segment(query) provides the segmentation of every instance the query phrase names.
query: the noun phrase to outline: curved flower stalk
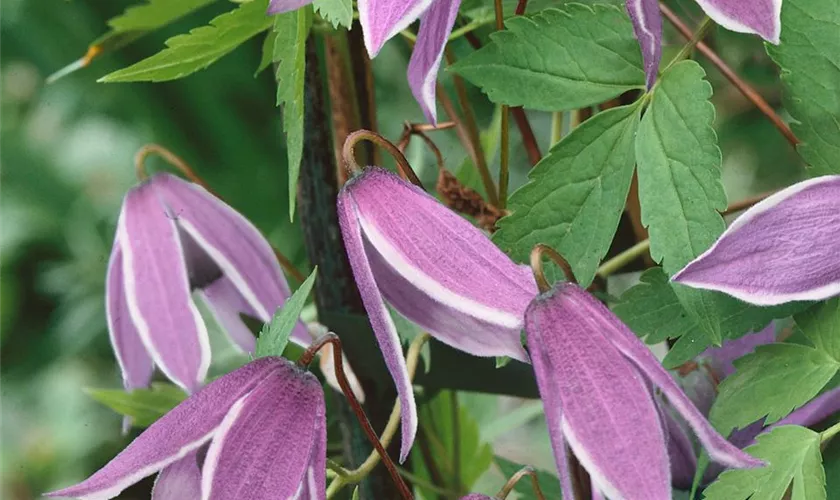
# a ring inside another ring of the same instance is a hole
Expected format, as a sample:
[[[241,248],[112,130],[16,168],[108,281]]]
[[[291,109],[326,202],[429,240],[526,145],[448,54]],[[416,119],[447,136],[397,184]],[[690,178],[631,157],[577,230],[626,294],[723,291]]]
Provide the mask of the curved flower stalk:
[[[212,382],[155,422],[110,462],[82,483],[46,495],[52,497],[76,497],[84,499],[105,499],[115,497],[128,486],[166,467],[165,477],[159,477],[155,487],[156,500],[174,498],[197,498],[176,496],[182,492],[194,492],[197,486],[202,500],[224,499],[259,500],[274,498],[297,498],[309,500],[321,500],[325,497],[326,435],[325,405],[322,388],[316,377],[282,358],[266,357],[254,361]],[[201,467],[198,486],[196,451],[205,446],[207,451]]]
[[[515,264],[479,230],[420,189],[379,168],[369,167],[346,184],[338,195],[339,222],[352,269],[378,343],[397,388],[401,403],[402,431],[401,461],[404,461],[413,442],[417,426],[416,407],[399,340],[386,303],[441,341],[468,353],[480,356],[507,356],[524,362],[528,359],[520,340],[524,311],[538,289],[528,267]]]
[[[544,406],[564,497],[573,498],[565,447],[567,443],[590,475],[598,491],[609,498],[668,500],[671,496],[671,479],[665,430],[653,394],[653,387],[658,387],[674,408],[685,418],[714,461],[730,467],[746,468],[760,466],[761,462],[738,449],[717,433],[653,355],[630,330],[601,303],[574,283],[559,283],[551,290],[538,296],[529,306],[525,316],[527,342]]]
[[[705,252],[673,276],[672,280],[691,287],[721,291],[747,302],[760,305],[774,305],[797,300],[821,300],[840,294],[840,176],[823,176],[795,184],[765,199],[748,210],[731,224],[719,239]]]
[[[252,224],[226,204],[199,186],[166,173],[159,173],[130,190],[124,200],[106,277],[106,311],[111,341],[122,372],[125,388],[130,389],[148,386],[155,364],[171,380],[189,392],[195,392],[203,383],[210,360],[210,351],[206,328],[192,299],[192,292],[197,289],[215,316],[242,351],[253,352],[256,340],[238,315],[243,313],[265,322],[270,321],[274,311],[290,297],[289,287],[269,244]],[[311,338],[302,323],[297,324],[291,338],[307,346]]]
[[[707,15],[718,24],[732,31],[755,34],[774,44],[778,44],[781,30],[781,12],[782,0],[696,0]],[[633,23],[635,33],[641,47],[647,79],[648,88],[652,87],[656,79],[661,57],[662,25],[658,0],[626,0],[626,7]]]
[[[420,105],[428,122],[436,123],[435,89],[438,72],[446,44],[455,22],[461,0],[358,0],[358,10],[366,48],[371,58],[375,57],[387,41],[419,18],[420,27],[408,69],[408,79],[413,95]],[[297,9],[312,2],[312,0],[271,0],[268,12],[272,14],[283,13]]]

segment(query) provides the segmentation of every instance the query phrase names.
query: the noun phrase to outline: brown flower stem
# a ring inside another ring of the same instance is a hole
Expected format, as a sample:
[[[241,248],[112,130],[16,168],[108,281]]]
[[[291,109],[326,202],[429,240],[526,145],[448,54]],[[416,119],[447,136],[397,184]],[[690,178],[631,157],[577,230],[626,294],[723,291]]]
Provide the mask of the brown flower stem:
[[[157,154],[180,172],[190,181],[202,187],[220,200],[225,200],[217,193],[200,177],[195,172],[183,159],[161,145],[152,143],[144,146],[135,154],[134,161],[138,180],[144,181],[148,178],[148,174],[145,168],[145,161],[147,157],[153,154]],[[301,283],[307,278],[302,272],[295,267],[293,263],[276,248],[272,247],[275,255],[283,269],[291,276]]]
[[[360,142],[364,140],[370,141],[386,150],[394,159],[400,173],[404,178],[424,190],[425,188],[403,154],[398,147],[379,134],[372,131],[363,129],[354,132],[348,135],[346,140],[342,149],[342,158],[348,171],[356,173],[360,172],[365,169],[356,162],[355,155],[355,146]]]
[[[782,134],[791,145],[795,146],[800,142],[791,129],[759,93],[751,86],[742,79],[706,44],[699,42],[696,47],[736,88],[764,114]],[[688,40],[694,36],[692,30],[668,7],[660,2],[660,10],[667,20]]]
[[[510,108],[510,113],[519,130],[522,137],[522,141],[531,166],[535,166],[541,159],[542,155],[535,135],[523,108],[519,106]]]
[[[506,207],[509,183],[509,109],[507,105],[501,105],[500,158],[499,183],[498,202],[497,207],[504,210]],[[504,30],[503,4],[502,0],[495,0],[495,8],[496,28],[498,32]]]
[[[768,191],[742,200],[731,203],[721,214],[725,216],[747,209],[776,193],[778,191]]]
[[[515,11],[515,15],[523,15],[525,12],[527,7],[528,1],[529,0],[518,0],[517,7],[516,5]]]
[[[526,476],[530,477],[537,500],[545,500],[545,497],[540,487],[535,470],[531,466],[526,466],[511,477],[495,497],[499,500],[505,500],[509,494],[521,479]]]
[[[550,285],[545,277],[542,265],[542,261],[543,257],[548,257],[560,267],[569,282],[578,283],[569,263],[564,257],[555,250],[547,245],[543,244],[537,244],[530,253],[530,263],[534,276],[539,288],[540,292],[544,293],[550,289]]]
[[[351,408],[355,414],[362,429],[377,452],[399,490],[403,499],[412,500],[413,496],[410,490],[400,475],[396,466],[380,441],[361,405],[355,396],[348,381],[343,367],[342,344],[338,336],[333,333],[329,333],[314,341],[301,356],[297,363],[300,367],[308,367],[313,360],[317,352],[327,344],[333,344],[333,357],[336,376],[339,385]]]

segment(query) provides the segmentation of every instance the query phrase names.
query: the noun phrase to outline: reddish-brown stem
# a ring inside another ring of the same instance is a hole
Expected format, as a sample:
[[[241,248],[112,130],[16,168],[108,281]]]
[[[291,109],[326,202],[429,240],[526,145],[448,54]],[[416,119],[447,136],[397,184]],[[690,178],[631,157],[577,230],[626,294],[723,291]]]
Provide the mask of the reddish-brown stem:
[[[361,141],[366,140],[371,142],[384,149],[392,156],[396,163],[398,170],[403,178],[424,190],[424,187],[405,157],[398,147],[379,134],[372,131],[363,129],[355,131],[348,135],[346,140],[342,149],[342,155],[345,166],[351,172],[360,172],[365,169],[357,163],[355,157],[355,146]]]
[[[520,132],[525,150],[531,165],[534,166],[540,161],[542,157],[536,137],[525,113],[524,109],[521,107],[511,107],[510,112]]]
[[[500,500],[505,500],[509,494],[520,480],[527,475],[531,480],[533,489],[538,500],[545,500],[545,497],[540,487],[538,479],[535,471],[531,466],[526,466],[511,477],[496,496]]]
[[[569,282],[578,283],[571,267],[567,260],[557,251],[545,244],[537,244],[530,253],[530,264],[540,292],[543,293],[550,289],[550,285],[545,277],[542,265],[542,260],[545,255],[553,261],[561,268]]]
[[[352,410],[355,414],[362,428],[372,445],[380,456],[392,479],[397,486],[403,499],[412,500],[413,496],[410,490],[398,472],[397,468],[380,441],[360,403],[356,398],[348,381],[343,367],[342,344],[338,336],[333,333],[328,333],[313,342],[301,356],[296,364],[306,369],[311,364],[317,352],[327,344],[332,344],[334,365],[337,381]]]
[[[726,216],[749,208],[777,192],[775,191],[769,191],[764,193],[731,203],[725,211],[721,212],[722,215]]]
[[[529,0],[519,0],[515,9],[515,15],[523,15],[525,12],[527,7],[528,1]]]
[[[222,197],[217,193],[200,177],[195,172],[184,160],[164,147],[157,144],[147,144],[140,149],[135,155],[134,161],[138,179],[142,181],[147,179],[148,175],[145,169],[145,159],[152,154],[157,154],[179,171],[190,181],[202,187],[222,201],[224,201]],[[272,247],[275,255],[283,269],[291,276],[301,283],[307,278],[277,249]]]
[[[705,57],[709,59],[716,68],[750,101],[766,116],[788,141],[791,145],[795,146],[800,142],[791,129],[759,93],[751,86],[737,75],[717,54],[714,50],[701,41],[695,46]],[[660,2],[660,10],[666,18],[685,38],[690,40],[694,35],[693,31],[667,6]]]

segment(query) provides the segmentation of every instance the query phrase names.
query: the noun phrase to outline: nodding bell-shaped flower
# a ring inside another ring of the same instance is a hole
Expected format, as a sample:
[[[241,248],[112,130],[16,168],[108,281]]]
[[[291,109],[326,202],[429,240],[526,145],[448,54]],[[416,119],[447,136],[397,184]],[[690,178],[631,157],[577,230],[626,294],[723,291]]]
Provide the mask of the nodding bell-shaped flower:
[[[417,187],[382,169],[369,167],[348,182],[338,195],[338,212],[342,235],[354,276],[385,362],[395,382],[401,402],[402,432],[401,462],[405,459],[414,439],[417,426],[416,406],[395,326],[390,316],[386,303],[439,340],[458,349],[477,356],[506,356],[523,361],[528,359],[520,340],[524,311],[537,291],[536,283],[528,267],[515,264],[478,229]]]
[[[554,288],[538,296],[528,307],[525,317],[527,343],[544,406],[555,457],[560,473],[564,498],[573,498],[565,447],[567,443],[590,475],[597,490],[609,498],[664,500],[671,499],[671,475],[665,429],[654,397],[654,387],[659,388],[672,406],[684,417],[714,461],[730,467],[742,468],[759,466],[763,463],[741,451],[716,432],[645,345],[603,304],[574,283],[557,283]]]
[[[148,386],[156,364],[168,378],[189,392],[195,392],[204,381],[210,359],[210,351],[206,327],[192,299],[192,291],[198,290],[219,322],[244,351],[253,352],[256,340],[239,317],[240,312],[268,323],[277,308],[290,297],[289,288],[270,245],[253,225],[229,206],[199,186],[166,173],[158,173],[129,191],[124,200],[108,268],[106,283],[106,306],[108,326],[112,344],[122,371],[125,388],[130,389]],[[304,345],[309,345],[310,337],[302,322],[297,324],[292,339]]]
[[[375,57],[387,41],[420,18],[420,26],[416,41],[408,67],[408,79],[413,95],[420,105],[428,121],[436,123],[436,103],[435,99],[437,76],[447,41],[456,20],[461,0],[358,0],[357,5],[366,48],[371,58]],[[269,14],[278,14],[294,10],[311,3],[313,0],[272,0],[268,10]]]
[[[691,287],[721,291],[749,303],[761,305],[774,305],[797,300],[821,300],[840,294],[840,176],[824,176],[797,183],[761,201],[736,219],[709,249],[673,276],[672,280]]]
[[[757,34],[769,42],[776,44],[780,42],[782,0],[696,0],[707,15],[718,24],[732,31],[744,33]],[[658,0],[626,0],[626,7],[633,23],[635,33],[641,47],[648,88],[652,87],[656,79],[661,57],[662,25]]]
[[[212,382],[180,404],[153,424],[104,467],[79,484],[46,495],[52,497],[76,497],[86,499],[106,499],[116,497],[121,491],[145,477],[167,468],[156,481],[154,499],[209,500],[265,500],[279,498],[321,500],[325,499],[326,435],[325,403],[321,385],[314,375],[282,358],[266,357],[256,360]],[[199,470],[198,457],[203,454],[204,458]]]

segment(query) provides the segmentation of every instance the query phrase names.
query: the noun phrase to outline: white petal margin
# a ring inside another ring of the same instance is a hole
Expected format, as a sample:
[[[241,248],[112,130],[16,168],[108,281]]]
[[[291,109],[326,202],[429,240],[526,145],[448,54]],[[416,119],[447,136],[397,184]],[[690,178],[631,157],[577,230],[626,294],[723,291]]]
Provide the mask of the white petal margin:
[[[216,430],[215,434],[217,438],[212,441],[205,458],[202,474],[201,487],[201,500],[207,500],[210,498],[215,471],[219,460],[219,456],[224,444],[224,437],[236,421],[247,398],[254,392],[252,391],[243,396],[234,403],[231,407],[220,425]]]
[[[416,4],[391,26],[390,30],[380,39],[373,39],[372,30],[376,22],[375,18],[377,13],[381,14],[383,10],[381,4],[386,3],[396,3],[409,0],[358,0],[357,5],[359,13],[359,17],[363,32],[363,37],[365,46],[370,58],[374,58],[378,53],[384,43],[401,31],[405,29],[419,17],[435,0],[424,0],[416,1]],[[371,9],[371,3],[377,4],[378,9]]]
[[[603,492],[609,499],[618,499],[622,498],[621,493],[613,485],[609,483],[586,450],[579,441],[564,417],[561,424],[563,433],[566,442],[587,472],[599,491]]]
[[[715,6],[716,0],[696,0],[706,14],[718,24],[729,30],[742,33],[757,34],[773,44],[779,44],[781,31],[781,18],[782,0],[728,0],[746,3],[766,1],[771,1],[772,15],[773,17],[771,30],[763,33],[752,27],[725,13]]]

